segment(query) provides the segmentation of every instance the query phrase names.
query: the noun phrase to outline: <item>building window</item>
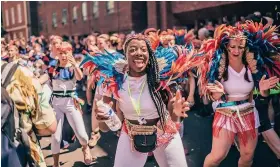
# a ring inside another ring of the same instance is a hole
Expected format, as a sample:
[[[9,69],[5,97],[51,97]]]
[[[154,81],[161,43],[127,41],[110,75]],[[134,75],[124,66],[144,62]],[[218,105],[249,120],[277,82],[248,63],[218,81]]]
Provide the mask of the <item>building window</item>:
[[[109,14],[114,12],[114,1],[107,1],[106,4],[107,13]]]
[[[77,12],[77,7],[75,5],[73,8],[73,22],[76,22],[78,17]]]
[[[67,9],[63,9],[62,12],[62,23],[63,25],[67,24]]]
[[[16,33],[13,33],[13,40],[17,39],[17,37]]]
[[[43,20],[40,20],[39,27],[39,31],[43,31]]]
[[[8,41],[12,40],[11,39],[11,37],[10,32],[7,36]]]
[[[15,16],[14,7],[12,7],[11,10],[12,24],[15,24]]]
[[[18,18],[18,23],[22,23],[22,18],[21,5],[19,4],[17,4],[17,8]]]
[[[94,1],[93,4],[93,14],[94,18],[96,18],[100,15],[99,14],[98,1]]]
[[[22,38],[23,38],[23,32],[19,32],[19,37]]]
[[[5,10],[5,15],[6,19],[5,17],[6,21],[6,26],[9,26],[9,15],[8,10]]]
[[[82,16],[84,21],[88,20],[87,19],[87,2],[83,2],[82,5]]]
[[[57,16],[56,12],[52,14],[52,21],[53,27],[57,27]]]

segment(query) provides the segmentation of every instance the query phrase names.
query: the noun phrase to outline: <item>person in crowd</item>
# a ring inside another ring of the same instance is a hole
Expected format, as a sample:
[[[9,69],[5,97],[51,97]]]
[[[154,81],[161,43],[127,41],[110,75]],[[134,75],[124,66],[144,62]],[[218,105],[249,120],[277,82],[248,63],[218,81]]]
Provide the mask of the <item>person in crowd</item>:
[[[84,48],[80,41],[80,37],[76,35],[74,36],[73,45],[73,54],[78,54],[82,53],[82,52]]]
[[[59,166],[59,161],[60,145],[62,138],[62,129],[65,115],[76,135],[79,141],[82,146],[82,150],[84,155],[84,162],[88,165],[92,163],[93,159],[88,146],[88,136],[86,132],[84,123],[79,102],[75,90],[76,80],[81,80],[83,76],[82,72],[76,62],[72,54],[72,46],[66,42],[62,42],[60,46],[57,51],[58,62],[54,70],[50,75],[53,88],[53,96],[52,105],[56,114],[58,125],[56,132],[52,135],[52,139],[51,148],[54,160],[54,165],[55,167]]]
[[[1,85],[5,87],[7,91],[14,102],[17,109],[19,111],[21,126],[27,133],[30,147],[31,155],[35,166],[45,167],[46,165],[39,142],[36,136],[47,136],[53,134],[56,130],[57,124],[54,113],[48,101],[46,101],[45,95],[42,91],[42,87],[38,79],[34,75],[30,68],[25,64],[21,62],[19,55],[19,51],[17,45],[9,45],[8,50],[9,58],[7,63],[1,65],[2,72],[0,73],[3,75],[7,75],[9,71],[11,71],[15,64],[17,66],[16,71],[11,78],[10,82],[5,86]]]
[[[122,88],[114,88],[118,91],[114,94],[115,100],[112,99],[112,94],[103,89],[102,94],[100,99],[95,99],[94,113],[98,115],[96,117],[99,122],[99,126],[102,131],[108,131],[108,126],[101,120],[105,120],[109,119],[108,114],[102,107],[98,105],[100,102],[109,105],[110,109],[118,115],[121,121],[124,121],[117,148],[114,165],[115,167],[130,166],[144,166],[149,152],[153,151],[155,157],[160,167],[161,166],[187,166],[182,143],[180,136],[177,130],[177,121],[180,121],[179,117],[185,116],[185,111],[189,110],[188,104],[181,95],[179,90],[177,91],[175,96],[160,89],[161,90],[156,91],[159,85],[159,81],[153,79],[159,78],[158,63],[147,38],[140,34],[138,34],[129,36],[124,45],[124,49],[128,64],[128,71],[123,74],[124,81],[118,81],[122,83]],[[153,128],[157,128],[157,137],[147,138],[146,141],[152,144],[157,141],[156,149],[150,148],[137,149],[136,143],[138,139],[134,138],[133,134],[136,135],[139,129],[139,135],[150,134],[155,135]],[[176,123],[170,119],[175,118],[177,114]],[[126,69],[124,65],[122,70]],[[140,133],[142,129],[144,132]]]
[[[107,52],[106,51],[110,53],[113,53],[117,51],[111,48],[110,36],[106,34],[102,34],[98,36],[97,39],[97,46],[99,50],[103,53]]]
[[[198,39],[202,41],[205,40],[207,40],[209,37],[209,30],[208,29],[203,27],[204,28],[199,29],[198,32]]]
[[[258,128],[260,125],[258,113],[255,107],[255,103],[252,99],[252,93],[255,87],[259,89],[262,96],[267,97],[269,89],[274,87],[279,82],[279,78],[276,76],[266,77],[264,70],[264,66],[256,66],[257,61],[265,57],[264,53],[259,50],[255,50],[256,46],[254,42],[256,38],[249,35],[253,34],[252,29],[262,32],[264,30],[256,28],[253,22],[248,22],[243,27],[243,29],[230,26],[222,25],[216,29],[214,40],[209,40],[204,42],[203,46],[208,46],[212,43],[219,43],[219,47],[202,47],[201,51],[207,54],[205,55],[211,57],[210,61],[205,61],[205,65],[200,67],[200,84],[203,95],[206,95],[214,101],[213,106],[215,113],[213,124],[213,136],[211,152],[206,157],[204,163],[204,167],[211,167],[218,166],[227,155],[232,144],[235,136],[237,136],[239,143],[240,157],[238,163],[238,167],[248,167],[252,165],[254,153],[257,143]],[[267,40],[264,36],[260,41],[264,42]],[[254,58],[254,54],[260,58],[256,60]],[[267,41],[275,44],[273,39]],[[248,42],[253,42],[253,45],[249,45]],[[244,31],[250,32],[245,35]],[[273,52],[273,50],[269,50],[268,52]],[[209,72],[208,76],[204,75]],[[266,34],[269,36],[272,34]]]
[[[125,41],[125,36],[126,38],[125,34],[121,33],[118,35],[119,39],[118,44],[116,50],[118,52],[124,55],[123,46],[123,45]]]

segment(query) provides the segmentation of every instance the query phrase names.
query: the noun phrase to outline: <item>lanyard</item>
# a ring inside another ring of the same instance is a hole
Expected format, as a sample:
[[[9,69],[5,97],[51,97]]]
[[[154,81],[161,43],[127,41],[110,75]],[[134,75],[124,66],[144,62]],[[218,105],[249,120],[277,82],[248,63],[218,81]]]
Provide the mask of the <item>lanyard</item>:
[[[128,90],[129,96],[131,100],[133,107],[138,116],[140,116],[141,113],[140,100],[145,84],[145,82],[143,82],[142,87],[140,93],[139,97],[138,95],[137,103],[135,100],[131,95],[130,85],[129,81],[129,77],[128,80]]]

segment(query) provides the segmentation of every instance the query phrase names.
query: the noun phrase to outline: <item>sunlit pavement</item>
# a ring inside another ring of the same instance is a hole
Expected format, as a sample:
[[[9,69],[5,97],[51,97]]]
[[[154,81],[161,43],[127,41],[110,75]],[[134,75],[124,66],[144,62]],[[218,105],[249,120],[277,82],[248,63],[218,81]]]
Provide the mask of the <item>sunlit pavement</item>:
[[[212,117],[201,118],[194,115],[194,111],[189,112],[189,117],[185,119],[184,124],[185,130],[183,141],[187,148],[190,154],[187,156],[188,167],[202,167],[204,159],[211,149],[211,142],[212,138],[211,129],[211,125]],[[109,132],[105,134],[102,132],[102,137],[99,141],[96,147],[92,148],[91,151],[92,154],[98,157],[96,163],[90,166],[97,167],[112,167],[113,165],[114,159],[118,138],[113,132]],[[61,167],[81,167],[85,166],[83,162],[83,156],[82,151],[77,141],[73,144],[71,144],[69,148],[64,150],[61,149],[61,153],[60,157]],[[277,167],[277,161],[276,157],[269,148],[265,142],[264,143],[260,137],[256,150],[253,167]],[[235,147],[232,147],[226,159],[221,163],[220,167],[238,167],[237,163],[239,158],[239,153]],[[50,137],[46,137],[40,140],[43,149],[43,153],[45,157],[47,165],[50,167],[53,165],[53,160],[51,156],[50,143]],[[89,135],[91,130],[90,131],[91,125],[90,120],[91,118],[90,113],[83,113],[84,121]],[[152,159],[147,161],[145,167],[153,167],[157,166],[156,162]]]

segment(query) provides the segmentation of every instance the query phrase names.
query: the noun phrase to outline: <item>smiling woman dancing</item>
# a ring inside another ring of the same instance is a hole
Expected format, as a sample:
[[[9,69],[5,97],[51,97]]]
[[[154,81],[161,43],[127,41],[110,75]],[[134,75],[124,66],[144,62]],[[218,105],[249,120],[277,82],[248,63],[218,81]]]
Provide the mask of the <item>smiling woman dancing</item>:
[[[213,125],[213,137],[211,153],[207,155],[204,163],[204,167],[214,167],[219,165],[221,161],[225,158],[231,146],[236,135],[240,143],[240,158],[238,162],[238,167],[248,167],[252,165],[253,157],[257,142],[257,128],[260,126],[258,112],[252,99],[252,93],[254,88],[258,88],[262,96],[268,96],[268,90],[276,86],[280,79],[275,76],[268,76],[265,67],[274,67],[275,70],[279,69],[270,56],[265,56],[267,52],[277,52],[277,48],[272,45],[279,44],[279,41],[272,39],[272,33],[275,29],[275,26],[265,30],[262,25],[255,24],[250,21],[245,24],[234,27],[222,25],[216,29],[214,39],[209,40],[204,43],[201,50],[206,53],[204,67],[200,68],[200,84],[204,95],[208,95],[214,102],[212,107],[216,110]]]
[[[155,56],[146,37],[140,34],[131,36],[127,39],[124,46],[124,50],[127,59],[127,63],[121,63],[126,61],[116,55],[102,55],[91,57],[86,57],[84,67],[89,66],[93,62],[97,66],[99,66],[99,71],[107,69],[115,69],[116,71],[110,73],[104,71],[103,73],[109,75],[108,79],[102,75],[95,73],[100,82],[104,81],[106,89],[112,91],[109,93],[103,92],[103,102],[110,105],[110,110],[116,111],[120,119],[124,121],[122,131],[118,143],[115,159],[114,167],[135,166],[144,167],[149,152],[153,151],[159,166],[164,167],[170,166],[183,167],[187,166],[182,143],[180,136],[177,130],[176,123],[172,121],[170,115],[176,115],[180,117],[186,116],[185,111],[189,110],[188,104],[177,90],[176,97],[172,97],[170,93],[162,89],[156,90],[160,87],[166,87],[166,85],[160,83],[162,78],[166,78],[168,72],[163,76],[160,72],[167,69],[168,65],[171,70],[171,63],[173,68],[176,63],[172,64],[173,61],[165,59],[163,55],[160,62]],[[99,105],[100,101],[95,102],[95,112],[99,121],[100,129],[104,131],[108,130],[107,125],[101,121],[110,119],[109,112]],[[176,52],[171,48],[167,49],[170,55],[177,59]],[[116,108],[114,104],[113,106],[112,94],[115,99]],[[98,65],[98,61],[103,61],[100,65]],[[184,73],[181,71],[172,74]],[[109,63],[114,65],[109,68]],[[88,61],[90,58],[92,62]],[[128,69],[125,73],[125,69]],[[116,89],[115,85],[118,85]]]

